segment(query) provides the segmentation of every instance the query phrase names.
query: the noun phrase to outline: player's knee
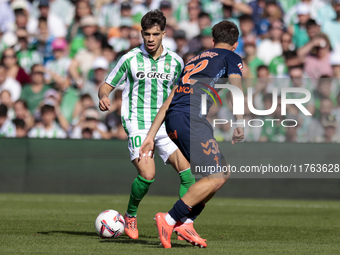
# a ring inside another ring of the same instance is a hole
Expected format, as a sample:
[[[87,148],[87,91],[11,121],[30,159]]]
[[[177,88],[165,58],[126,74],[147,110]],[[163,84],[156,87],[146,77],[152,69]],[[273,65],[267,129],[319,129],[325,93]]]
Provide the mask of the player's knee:
[[[143,178],[150,181],[154,179],[155,177],[155,173],[144,173],[140,175],[142,176],[140,177],[144,177]]]
[[[217,192],[225,183],[228,179],[230,175],[230,172],[229,174],[225,173],[224,174],[215,178],[213,178],[213,188],[214,192]]]

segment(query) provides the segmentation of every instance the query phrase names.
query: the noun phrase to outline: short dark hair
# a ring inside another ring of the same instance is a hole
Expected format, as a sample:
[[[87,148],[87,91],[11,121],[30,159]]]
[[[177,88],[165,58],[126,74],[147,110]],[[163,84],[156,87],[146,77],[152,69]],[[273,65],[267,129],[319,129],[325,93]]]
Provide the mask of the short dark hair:
[[[158,10],[154,10],[150,11],[144,15],[141,21],[141,24],[142,28],[144,31],[153,27],[154,26],[160,26],[161,31],[164,31],[166,23],[166,18],[162,12]]]
[[[47,18],[45,17],[39,17],[38,19],[39,23],[42,22],[47,23]]]
[[[251,16],[252,15],[245,14],[241,14],[243,15],[239,16],[239,18],[238,18],[240,22],[243,21],[249,21],[253,22],[253,20]]]
[[[20,128],[25,129],[26,127],[25,121],[21,119],[16,118],[12,120],[12,121],[16,128]]]
[[[52,112],[55,113],[55,107],[51,105],[46,104],[42,106],[41,109],[41,115],[42,115],[48,112]]]
[[[309,19],[306,24],[306,26],[307,28],[311,26],[318,26],[318,25],[314,19]]]
[[[232,22],[225,20],[224,20],[213,26],[212,31],[213,38],[215,42],[215,44],[218,43],[226,43],[232,46],[233,45],[237,42],[239,35],[239,31],[236,25]]]
[[[198,18],[199,19],[205,17],[209,18],[211,21],[211,18],[209,14],[205,12],[200,12]]]
[[[7,117],[7,113],[8,109],[6,105],[2,104],[0,104],[0,117]]]
[[[268,66],[264,65],[259,65],[257,68],[257,72],[262,69],[266,69],[268,72],[268,69],[269,71]]]
[[[25,109],[27,110],[28,109],[28,105],[26,101],[22,99],[18,99],[17,102],[16,100],[14,104],[21,103],[22,103]]]

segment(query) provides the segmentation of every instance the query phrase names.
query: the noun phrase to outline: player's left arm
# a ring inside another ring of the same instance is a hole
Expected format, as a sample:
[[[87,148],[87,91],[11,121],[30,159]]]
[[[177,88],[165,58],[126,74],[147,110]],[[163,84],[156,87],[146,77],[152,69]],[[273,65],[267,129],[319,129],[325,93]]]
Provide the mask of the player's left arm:
[[[140,148],[139,152],[140,156],[139,159],[140,161],[143,156],[144,155],[148,155],[149,151],[151,151],[151,157],[153,157],[154,145],[154,139],[160,127],[163,123],[165,119],[166,113],[167,109],[168,110],[173,97],[176,89],[177,89],[178,85],[175,85],[172,90],[169,96],[163,104],[157,114],[149,130],[145,139]],[[147,158],[149,157],[145,157],[147,164]]]
[[[239,88],[242,92],[243,91],[242,82],[242,77],[238,74],[230,74],[228,77],[230,84],[235,86]],[[243,127],[238,127],[234,129],[234,130],[232,138],[232,144],[234,144],[244,139],[244,131]],[[243,115],[236,115],[236,119],[239,120],[243,119],[244,118]]]

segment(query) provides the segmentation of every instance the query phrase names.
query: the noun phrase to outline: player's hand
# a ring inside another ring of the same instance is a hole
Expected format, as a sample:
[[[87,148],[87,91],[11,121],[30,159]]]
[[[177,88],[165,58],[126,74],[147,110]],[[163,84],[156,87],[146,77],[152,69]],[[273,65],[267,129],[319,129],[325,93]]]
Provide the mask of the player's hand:
[[[232,140],[232,145],[237,144],[235,143],[239,142],[244,139],[244,129],[242,127],[238,127],[234,129]]]
[[[101,111],[109,111],[110,109],[110,107],[111,103],[109,98],[105,96],[105,97],[102,98],[99,102],[99,107]]]
[[[139,150],[139,156],[140,154],[138,161],[139,162],[141,161],[142,157],[145,157],[145,161],[147,164],[148,160],[148,156],[150,151],[151,153],[151,158],[153,158],[154,154],[154,139],[148,136],[147,135]]]

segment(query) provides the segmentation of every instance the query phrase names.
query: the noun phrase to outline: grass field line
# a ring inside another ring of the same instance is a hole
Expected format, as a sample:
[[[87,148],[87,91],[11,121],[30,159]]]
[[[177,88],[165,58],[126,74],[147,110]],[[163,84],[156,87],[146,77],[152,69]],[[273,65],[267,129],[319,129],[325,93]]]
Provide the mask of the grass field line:
[[[298,201],[300,200],[293,201],[283,200],[279,203],[266,199],[261,200],[259,199],[247,203],[248,199],[244,199],[246,202],[239,203],[240,199],[235,199],[231,198],[223,199],[222,202],[220,198],[216,198],[209,202],[210,205],[219,206],[249,207],[276,208],[295,208],[334,209],[340,209],[340,203],[336,201]],[[80,197],[76,198],[68,195],[50,195],[22,194],[24,195],[16,194],[0,194],[0,202],[10,201],[15,202],[58,202],[62,203],[66,202],[73,203],[89,203],[102,204],[106,197],[107,198],[106,202],[110,202],[114,204],[121,203],[126,201],[125,195],[111,196],[107,195],[103,195],[103,199],[98,200],[96,197],[91,198],[92,195],[75,195]],[[158,205],[156,204],[168,205],[169,203],[166,199],[166,201],[159,200],[153,201],[153,196],[149,196],[143,200],[143,204],[148,205]],[[174,196],[174,203],[176,198]]]

